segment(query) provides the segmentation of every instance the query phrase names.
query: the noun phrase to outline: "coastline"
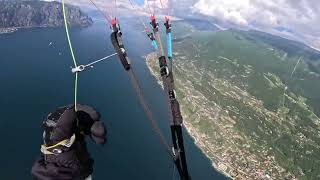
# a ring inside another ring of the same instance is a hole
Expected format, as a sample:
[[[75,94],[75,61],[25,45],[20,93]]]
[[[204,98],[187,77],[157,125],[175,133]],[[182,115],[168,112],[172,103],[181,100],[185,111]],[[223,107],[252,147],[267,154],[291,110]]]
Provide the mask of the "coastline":
[[[9,27],[11,28],[0,28],[0,35],[3,34],[8,34],[13,33],[19,30],[17,29],[19,28],[13,27]]]
[[[3,34],[9,34],[19,31],[20,29],[24,29],[39,28],[48,28],[51,26],[27,26],[23,27],[12,27],[0,28],[0,35]]]
[[[217,164],[215,159],[219,159],[219,157],[210,157],[206,152],[210,151],[210,149],[208,148],[206,148],[206,143],[201,140],[202,139],[201,135],[197,132],[196,128],[192,126],[193,125],[184,119],[183,124],[188,133],[192,138],[195,144],[210,161],[213,168],[220,173],[231,179],[232,179],[232,175],[228,173],[225,170],[228,168],[223,165]],[[146,66],[147,66],[152,76],[154,76],[157,80],[157,81],[161,88],[163,88],[162,82],[161,81],[159,77],[159,73],[155,72],[152,68],[152,66],[151,61],[154,60],[157,53],[150,53],[144,57],[145,59]],[[182,108],[181,110],[182,116],[185,117],[186,117],[186,115],[183,110]]]
[[[0,26],[0,35],[5,34],[10,34],[18,31],[22,29],[26,29],[39,28],[53,28],[64,27],[62,26],[56,26],[44,25],[42,26],[30,26],[14,27],[9,27],[1,28]],[[74,26],[77,27],[82,28],[86,28],[92,25],[93,23],[87,26],[86,25],[80,26]]]

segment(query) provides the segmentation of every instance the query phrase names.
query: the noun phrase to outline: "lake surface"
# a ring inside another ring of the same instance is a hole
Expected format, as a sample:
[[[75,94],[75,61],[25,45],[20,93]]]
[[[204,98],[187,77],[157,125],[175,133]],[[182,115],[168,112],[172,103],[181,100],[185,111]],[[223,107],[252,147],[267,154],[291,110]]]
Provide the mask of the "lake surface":
[[[39,154],[42,141],[41,123],[49,112],[60,106],[73,103],[73,85],[74,77],[69,66],[73,65],[67,44],[65,33],[63,28],[55,29],[36,29],[22,30],[13,34],[0,35],[0,112],[2,116],[0,120],[0,136],[2,141],[1,150],[0,179],[11,180],[31,179],[30,170],[33,162]],[[101,62],[91,69],[80,74],[79,89],[79,103],[92,105],[100,111],[103,120],[107,125],[108,133],[108,143],[102,147],[89,142],[89,148],[95,161],[93,179],[124,180],[128,179],[147,180],[151,179],[156,180],[179,179],[177,174],[173,169],[173,164],[151,127],[136,97],[126,73],[118,59],[115,57],[109,61]],[[163,92],[148,70],[142,57],[153,50],[142,31],[141,27],[122,21],[125,42],[135,71],[138,76],[147,100],[170,144],[170,135],[167,109]],[[71,29],[71,35],[77,59],[79,64],[85,64],[113,53],[109,37],[110,31],[103,21],[96,21],[94,25],[88,28],[80,29]],[[195,145],[191,137],[185,132],[185,143],[190,173],[194,180],[225,179],[225,177],[213,169],[210,162]]]

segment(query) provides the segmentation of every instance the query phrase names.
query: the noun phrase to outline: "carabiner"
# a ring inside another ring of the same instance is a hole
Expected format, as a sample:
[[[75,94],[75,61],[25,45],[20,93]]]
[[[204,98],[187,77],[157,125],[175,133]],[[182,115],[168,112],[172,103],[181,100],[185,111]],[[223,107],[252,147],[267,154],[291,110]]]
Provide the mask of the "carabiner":
[[[75,73],[82,72],[84,69],[85,71],[85,66],[83,65],[79,65],[81,66],[78,66],[74,68],[73,67],[71,71],[73,72],[71,73]]]

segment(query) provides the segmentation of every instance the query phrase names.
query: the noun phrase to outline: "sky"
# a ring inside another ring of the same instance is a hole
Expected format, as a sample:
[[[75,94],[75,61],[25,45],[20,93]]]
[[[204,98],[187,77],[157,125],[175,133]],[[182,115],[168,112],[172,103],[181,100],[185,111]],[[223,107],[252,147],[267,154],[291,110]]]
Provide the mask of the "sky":
[[[196,17],[200,15],[205,15],[208,19],[213,18],[225,24],[234,25],[231,27],[237,27],[245,29],[254,29],[266,32],[305,43],[314,48],[320,50],[320,0],[168,0],[162,0],[163,5],[164,4],[170,3],[170,8],[175,10],[180,17],[186,16],[186,14]],[[161,0],[148,0],[151,1],[157,1],[158,7]],[[142,0],[133,0],[141,2]]]
[[[191,6],[194,12],[206,15],[210,17],[214,17],[225,22],[230,22],[240,27],[256,29],[279,35],[304,42],[320,50],[320,0],[199,0]]]
[[[160,0],[148,0],[149,4],[146,0],[130,0],[138,7],[140,7],[140,14],[143,10],[147,16],[148,14],[148,4],[152,7],[155,2],[156,7],[158,7],[156,12],[160,14],[162,7],[171,9],[171,15],[174,15],[180,18],[189,17],[200,18],[205,18],[209,20],[218,20],[220,26],[227,28],[255,29],[294,40],[302,42],[316,49],[320,50],[320,0],[161,0],[162,4],[161,6]],[[130,5],[128,0],[117,0],[121,6],[133,10]],[[108,6],[105,0],[95,0],[95,2],[100,3],[100,5]],[[132,11],[127,11],[131,16]],[[166,9],[161,12],[168,12]],[[89,0],[84,0],[82,1],[86,2]]]

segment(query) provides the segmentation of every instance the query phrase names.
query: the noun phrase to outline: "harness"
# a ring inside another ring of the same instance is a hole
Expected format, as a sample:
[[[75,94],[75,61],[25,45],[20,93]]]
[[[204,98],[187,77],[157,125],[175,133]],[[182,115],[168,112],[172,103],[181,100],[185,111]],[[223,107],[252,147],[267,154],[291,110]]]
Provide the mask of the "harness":
[[[170,22],[169,17],[166,17],[166,21],[164,24],[166,28],[167,42],[167,53],[170,64],[170,69],[168,66],[168,61],[165,56],[162,48],[160,48],[159,53],[159,59],[158,57],[159,62],[160,72],[165,92],[167,97],[169,108],[171,115],[171,123],[170,127],[171,131],[173,146],[173,151],[175,155],[174,162],[178,170],[180,176],[182,180],[190,180],[191,178],[189,175],[186,158],[182,131],[183,119],[181,114],[179,102],[176,98],[175,86],[174,81],[171,63],[172,63],[172,50],[171,26]],[[158,24],[154,15],[150,17],[151,22],[149,23],[152,25],[154,34],[160,47],[162,47]]]
[[[70,138],[66,139],[63,140],[59,142],[54,145],[50,146],[46,146],[45,144],[41,145],[41,152],[45,155],[58,155],[65,152],[69,150],[72,145],[74,144],[76,137],[76,136],[74,133]]]
[[[183,123],[183,118],[181,114],[179,103],[176,96],[175,87],[172,69],[172,44],[171,25],[169,16],[166,16],[164,25],[166,28],[167,50],[167,55],[165,55],[159,32],[159,25],[156,20],[154,13],[150,16],[150,23],[154,31],[149,33],[148,29],[141,19],[140,20],[144,27],[146,34],[151,41],[152,46],[159,52],[158,60],[159,64],[160,72],[163,83],[165,95],[168,103],[168,108],[172,141],[173,147],[169,146],[165,137],[158,126],[153,114],[150,109],[143,95],[143,92],[137,77],[134,72],[122,39],[122,33],[117,19],[103,13],[92,0],[90,0],[99,11],[104,15],[106,19],[111,25],[112,32],[110,36],[112,44],[116,52],[114,55],[118,55],[120,62],[127,73],[130,80],[141,105],[147,117],[151,124],[153,129],[159,137],[161,143],[166,149],[178,170],[181,180],[191,180],[188,170],[183,139],[182,129]],[[61,152],[66,152],[64,148],[67,150],[71,147],[74,140],[72,137],[49,147],[43,146],[43,152],[54,154],[64,154]],[[74,67],[71,71],[75,73],[75,105],[77,102],[77,83],[78,73],[85,70],[86,65],[77,66],[76,60],[75,60],[69,35],[65,12],[63,7],[65,24],[70,50],[74,61]],[[151,9],[147,0],[146,2],[149,8],[151,14]],[[132,2],[129,0],[130,4],[134,7]],[[96,61],[100,63],[100,60]],[[64,6],[64,0],[63,1],[63,5]],[[162,6],[162,2],[160,1]]]

